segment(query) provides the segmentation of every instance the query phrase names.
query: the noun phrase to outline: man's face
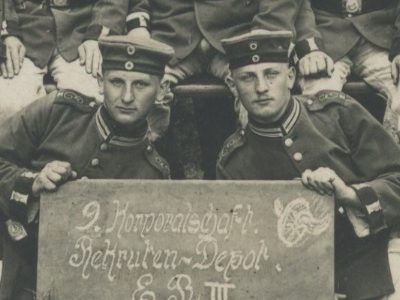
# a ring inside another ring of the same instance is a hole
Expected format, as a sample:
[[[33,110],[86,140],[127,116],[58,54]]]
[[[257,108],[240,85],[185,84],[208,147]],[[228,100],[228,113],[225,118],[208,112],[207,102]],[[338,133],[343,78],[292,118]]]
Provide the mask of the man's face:
[[[160,85],[160,79],[159,77],[139,72],[135,72],[116,70],[105,71],[104,77],[99,80],[100,88],[104,95],[104,104],[113,119],[120,124],[125,125],[130,125],[146,118],[156,99],[157,98],[163,98],[163,90]]]
[[[253,119],[259,122],[267,124],[278,120],[283,114],[289,102],[290,96],[290,89],[293,87],[295,74],[293,68],[289,68],[287,63],[268,63],[270,62],[244,66],[236,69],[232,71],[233,82],[243,105]]]

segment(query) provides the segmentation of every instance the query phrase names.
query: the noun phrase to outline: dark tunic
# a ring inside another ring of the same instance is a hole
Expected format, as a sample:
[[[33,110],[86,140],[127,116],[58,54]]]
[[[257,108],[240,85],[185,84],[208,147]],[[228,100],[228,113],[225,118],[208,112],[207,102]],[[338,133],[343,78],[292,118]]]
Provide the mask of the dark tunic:
[[[15,219],[10,199],[12,192],[18,188],[22,174],[39,172],[48,163],[55,160],[70,162],[73,170],[77,172],[78,178],[87,177],[93,179],[107,178],[120,179],[156,179],[169,178],[169,167],[145,137],[147,127],[146,123],[131,129],[121,128],[115,124],[108,115],[103,106],[98,107],[94,100],[71,91],[61,91],[52,93],[34,102],[0,126],[0,210],[5,220]],[[3,275],[1,279],[0,294],[0,299],[14,299],[13,290],[20,285],[25,288],[35,289],[35,282],[36,252],[37,224],[33,222],[25,225],[29,237],[19,242],[13,242],[8,234],[4,235]]]
[[[246,129],[239,130],[227,140],[221,152],[217,167],[217,177],[221,179],[293,179],[300,176],[307,169],[315,170],[320,167],[332,168],[347,184],[353,184],[364,208],[365,218],[370,227],[371,235],[365,238],[358,238],[345,214],[337,212],[335,228],[336,282],[336,290],[348,295],[348,299],[367,299],[393,293],[393,286],[388,263],[387,244],[389,229],[400,221],[400,149],[382,127],[367,111],[351,98],[341,92],[322,92],[314,97],[293,97],[294,104],[279,125],[271,128],[257,126],[251,121]]]

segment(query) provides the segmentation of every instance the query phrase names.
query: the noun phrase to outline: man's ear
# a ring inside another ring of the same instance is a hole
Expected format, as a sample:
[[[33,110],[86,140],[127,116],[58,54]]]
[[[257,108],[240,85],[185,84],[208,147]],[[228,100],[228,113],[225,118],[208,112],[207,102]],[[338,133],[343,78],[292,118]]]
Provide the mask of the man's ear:
[[[236,85],[232,76],[232,74],[229,74],[224,80],[227,86],[231,92],[235,97],[235,99],[238,95],[238,92],[236,86]]]
[[[293,87],[295,83],[296,75],[296,71],[294,66],[289,66],[288,69],[288,88],[291,90]]]
[[[163,80],[160,84],[160,88],[157,95],[156,99],[159,101],[165,101],[167,96],[169,99],[169,97],[173,98],[173,95],[170,88],[170,82],[167,80]]]
[[[99,73],[97,77],[97,81],[99,86],[99,91],[102,96],[104,93],[104,80],[103,75]]]

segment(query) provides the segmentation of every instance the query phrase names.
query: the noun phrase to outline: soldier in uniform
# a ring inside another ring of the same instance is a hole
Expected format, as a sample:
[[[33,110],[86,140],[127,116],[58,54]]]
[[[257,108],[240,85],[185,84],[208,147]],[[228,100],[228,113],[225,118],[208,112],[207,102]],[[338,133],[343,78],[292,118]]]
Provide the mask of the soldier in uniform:
[[[318,30],[322,36],[326,51],[335,61],[333,76],[316,79],[305,79],[301,84],[304,94],[314,94],[322,89],[341,90],[346,82],[348,75],[352,72],[378,91],[387,102],[384,120],[384,126],[394,137],[400,129],[398,121],[398,113],[400,113],[400,96],[398,85],[400,62],[400,0],[384,0],[380,1],[368,0],[311,0],[312,7],[315,15]]]
[[[160,0],[131,0],[127,21],[128,33],[149,35],[174,47],[175,57],[169,62],[164,80],[168,81],[173,85],[195,75],[208,73],[225,82],[230,75],[228,66],[220,40],[253,29],[263,29],[270,30],[285,29],[293,31],[297,35],[294,39],[301,66],[316,73],[332,69],[333,63],[330,58],[323,52],[319,33],[315,30],[315,22],[309,2],[302,0],[298,1],[290,0],[273,1],[269,0],[231,0],[227,1],[173,0],[168,1]],[[207,125],[225,121],[221,120],[216,121],[211,118],[221,118],[221,114],[212,113],[219,110],[231,111],[233,107],[228,107],[228,102],[224,107],[213,99],[202,99],[202,101],[194,101],[194,112],[198,121],[198,130],[200,138],[204,165],[211,165],[212,173],[215,169],[216,152],[210,154],[208,141],[221,139],[213,136],[215,130]],[[152,138],[156,139],[163,135],[169,123],[170,106],[167,100],[156,104],[156,110],[151,113],[150,123]],[[235,103],[235,109],[242,123],[246,123],[246,112],[240,107],[240,103],[236,98]],[[216,177],[209,172],[205,168],[205,177]],[[224,124],[220,125],[230,127]]]
[[[398,298],[400,290],[400,253],[395,253],[400,241],[394,230],[400,221],[400,149],[392,138],[374,118],[356,101],[343,93],[334,91],[323,91],[314,96],[291,96],[290,92],[295,80],[295,70],[288,63],[289,32],[238,35],[223,41],[232,72],[233,82],[249,115],[249,123],[245,128],[241,128],[228,139],[221,151],[217,166],[217,178],[222,179],[288,180],[300,178],[305,186],[322,194],[333,194],[337,204],[335,236],[336,291],[350,299],[399,299],[392,295],[395,288]]]
[[[72,89],[87,96],[101,98],[98,92],[96,76],[102,63],[97,41],[100,35],[106,35],[110,33],[117,33],[122,34],[125,28],[125,22],[128,0],[3,0],[9,9],[7,13],[10,17],[1,24],[1,32],[6,50],[7,61],[0,64],[0,91],[0,121],[39,97],[44,96],[46,92],[43,83],[44,74],[50,73],[56,83],[58,89]]]
[[[126,36],[109,36],[101,39],[100,46],[103,57],[103,76],[99,78],[100,89],[104,94],[104,103],[99,105],[91,98],[70,90],[55,91],[34,102],[10,118],[0,129],[0,211],[6,221],[5,225],[3,272],[0,289],[0,299],[5,300],[33,299],[36,277],[37,210],[40,193],[44,191],[54,191],[61,183],[79,178],[148,179],[156,179],[169,178],[169,166],[158,154],[146,137],[147,127],[146,117],[155,100],[163,97],[167,89],[160,84],[166,62],[173,56],[173,49],[167,45],[148,39],[132,39]]]

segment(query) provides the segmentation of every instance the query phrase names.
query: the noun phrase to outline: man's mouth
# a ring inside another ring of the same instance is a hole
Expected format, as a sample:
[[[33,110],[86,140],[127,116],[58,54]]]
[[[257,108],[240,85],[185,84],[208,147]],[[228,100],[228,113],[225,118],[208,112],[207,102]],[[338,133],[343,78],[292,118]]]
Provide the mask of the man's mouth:
[[[117,106],[116,108],[122,112],[126,112],[127,113],[132,112],[137,110],[137,108],[135,107],[125,107]]]
[[[267,103],[272,101],[275,99],[268,97],[264,98],[260,98],[255,100],[254,102],[259,103]]]

